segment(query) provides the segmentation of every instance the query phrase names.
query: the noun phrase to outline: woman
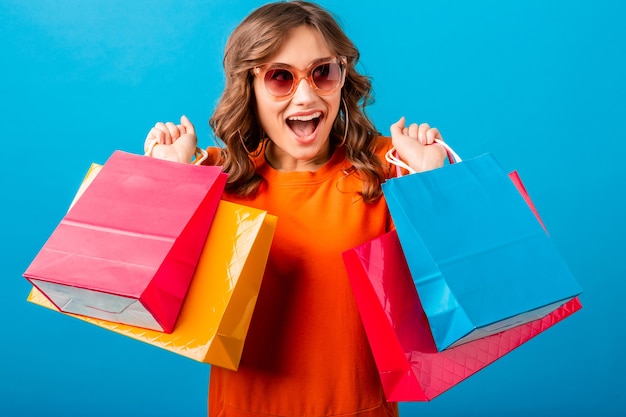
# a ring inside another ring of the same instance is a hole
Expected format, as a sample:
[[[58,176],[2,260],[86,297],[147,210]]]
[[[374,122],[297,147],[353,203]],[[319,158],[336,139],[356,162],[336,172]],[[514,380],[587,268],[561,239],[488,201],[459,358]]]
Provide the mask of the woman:
[[[226,144],[225,149],[210,148],[206,163],[222,165],[229,176],[224,199],[266,210],[279,218],[261,289],[238,372],[212,367],[209,394],[209,416],[217,416],[396,416],[398,405],[386,402],[341,258],[342,252],[389,231],[392,226],[380,185],[395,173],[383,156],[394,145],[400,157],[418,172],[442,166],[446,152],[433,142],[441,134],[426,124],[405,126],[404,119],[391,126],[391,139],[379,136],[363,110],[370,101],[371,82],[354,69],[360,54],[329,13],[313,3],[294,1],[268,4],[251,13],[233,32],[225,48],[224,67],[227,78],[224,92],[210,121],[214,134]],[[196,146],[195,130],[189,120],[182,116],[180,124],[158,122],[149,133],[145,143],[158,142],[152,151],[155,157],[190,162]]]

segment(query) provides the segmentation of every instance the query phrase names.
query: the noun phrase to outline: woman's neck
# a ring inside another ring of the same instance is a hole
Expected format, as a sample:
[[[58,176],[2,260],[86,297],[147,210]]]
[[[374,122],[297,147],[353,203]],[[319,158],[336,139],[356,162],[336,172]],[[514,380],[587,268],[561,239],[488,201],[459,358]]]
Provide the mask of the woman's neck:
[[[328,142],[325,150],[317,155],[313,158],[306,160],[302,160],[291,157],[275,146],[273,142],[268,138],[264,154],[267,162],[272,168],[278,171],[288,172],[305,171],[315,172],[330,160],[333,149]]]

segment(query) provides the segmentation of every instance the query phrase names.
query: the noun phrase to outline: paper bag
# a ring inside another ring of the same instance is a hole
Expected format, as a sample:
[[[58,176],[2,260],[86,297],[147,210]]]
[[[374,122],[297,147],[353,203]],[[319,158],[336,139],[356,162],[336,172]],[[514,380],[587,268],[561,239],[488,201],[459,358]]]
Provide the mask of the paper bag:
[[[437,347],[440,351],[453,346],[493,334],[544,316],[581,293],[581,289],[544,229],[523,197],[509,175],[502,169],[490,153],[476,158],[450,164],[434,170],[391,179],[383,184],[383,191],[403,250]]]
[[[572,299],[543,317],[492,335],[453,347],[439,352],[431,334],[428,320],[424,312],[401,248],[397,234],[393,231],[346,252],[343,255],[353,292],[381,379],[387,401],[429,401],[580,309],[579,298]]]
[[[59,309],[63,311],[168,332],[173,329],[225,185],[226,175],[221,172],[221,168],[178,163],[116,151],[103,166],[97,176],[87,179],[79,196],[23,275]]]
[[[258,295],[277,219],[264,211],[221,200],[175,328],[171,334],[77,315],[72,316],[95,325],[198,361],[234,370],[238,367],[245,340]],[[49,308],[57,309],[34,287],[27,300]]]

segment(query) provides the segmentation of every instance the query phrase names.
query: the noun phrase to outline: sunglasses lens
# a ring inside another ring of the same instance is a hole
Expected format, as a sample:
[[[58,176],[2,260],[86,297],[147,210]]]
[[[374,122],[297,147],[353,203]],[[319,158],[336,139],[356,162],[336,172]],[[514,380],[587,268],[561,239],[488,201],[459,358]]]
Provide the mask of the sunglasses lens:
[[[266,72],[264,79],[265,84],[266,88],[270,94],[280,97],[281,96],[287,95],[290,91],[294,82],[294,77],[292,73],[285,69],[273,69]]]
[[[296,85],[306,73],[297,69],[290,69],[288,65],[280,64],[281,65],[268,69],[264,74],[264,81],[267,92],[272,95],[280,99],[286,98],[294,93]],[[344,69],[340,62],[336,62],[336,60],[328,60],[319,64],[307,73],[307,77],[310,84],[316,90],[318,94],[324,95],[332,93],[339,86],[343,80],[344,74]],[[255,71],[259,73],[261,67],[256,67]]]
[[[338,63],[331,62],[327,63],[324,63],[316,67],[312,72],[311,76],[314,83],[321,92],[329,92],[335,89],[341,81],[342,75],[342,68]]]

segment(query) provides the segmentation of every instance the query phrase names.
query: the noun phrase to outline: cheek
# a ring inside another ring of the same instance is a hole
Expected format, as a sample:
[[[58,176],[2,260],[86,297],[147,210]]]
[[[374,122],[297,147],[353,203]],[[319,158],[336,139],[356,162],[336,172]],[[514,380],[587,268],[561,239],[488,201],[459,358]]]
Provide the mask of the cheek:
[[[265,134],[270,137],[276,137],[281,134],[282,131],[285,126],[283,119],[282,107],[278,106],[276,102],[270,101],[257,100],[256,109],[258,121]]]
[[[338,114],[341,106],[342,106],[341,101],[341,95],[340,93],[335,96],[326,100],[327,106],[329,110],[328,120],[332,126]]]
[[[267,131],[272,119],[273,109],[272,102],[270,102],[266,96],[265,92],[262,85],[257,82],[255,82],[253,86],[255,97],[256,113],[260,124],[263,129]]]
[[[281,101],[277,101],[272,97],[268,95],[263,86],[256,80],[253,86],[255,95],[256,111],[259,123],[266,133],[272,132],[275,129],[283,126],[285,111],[289,104],[289,100]]]

